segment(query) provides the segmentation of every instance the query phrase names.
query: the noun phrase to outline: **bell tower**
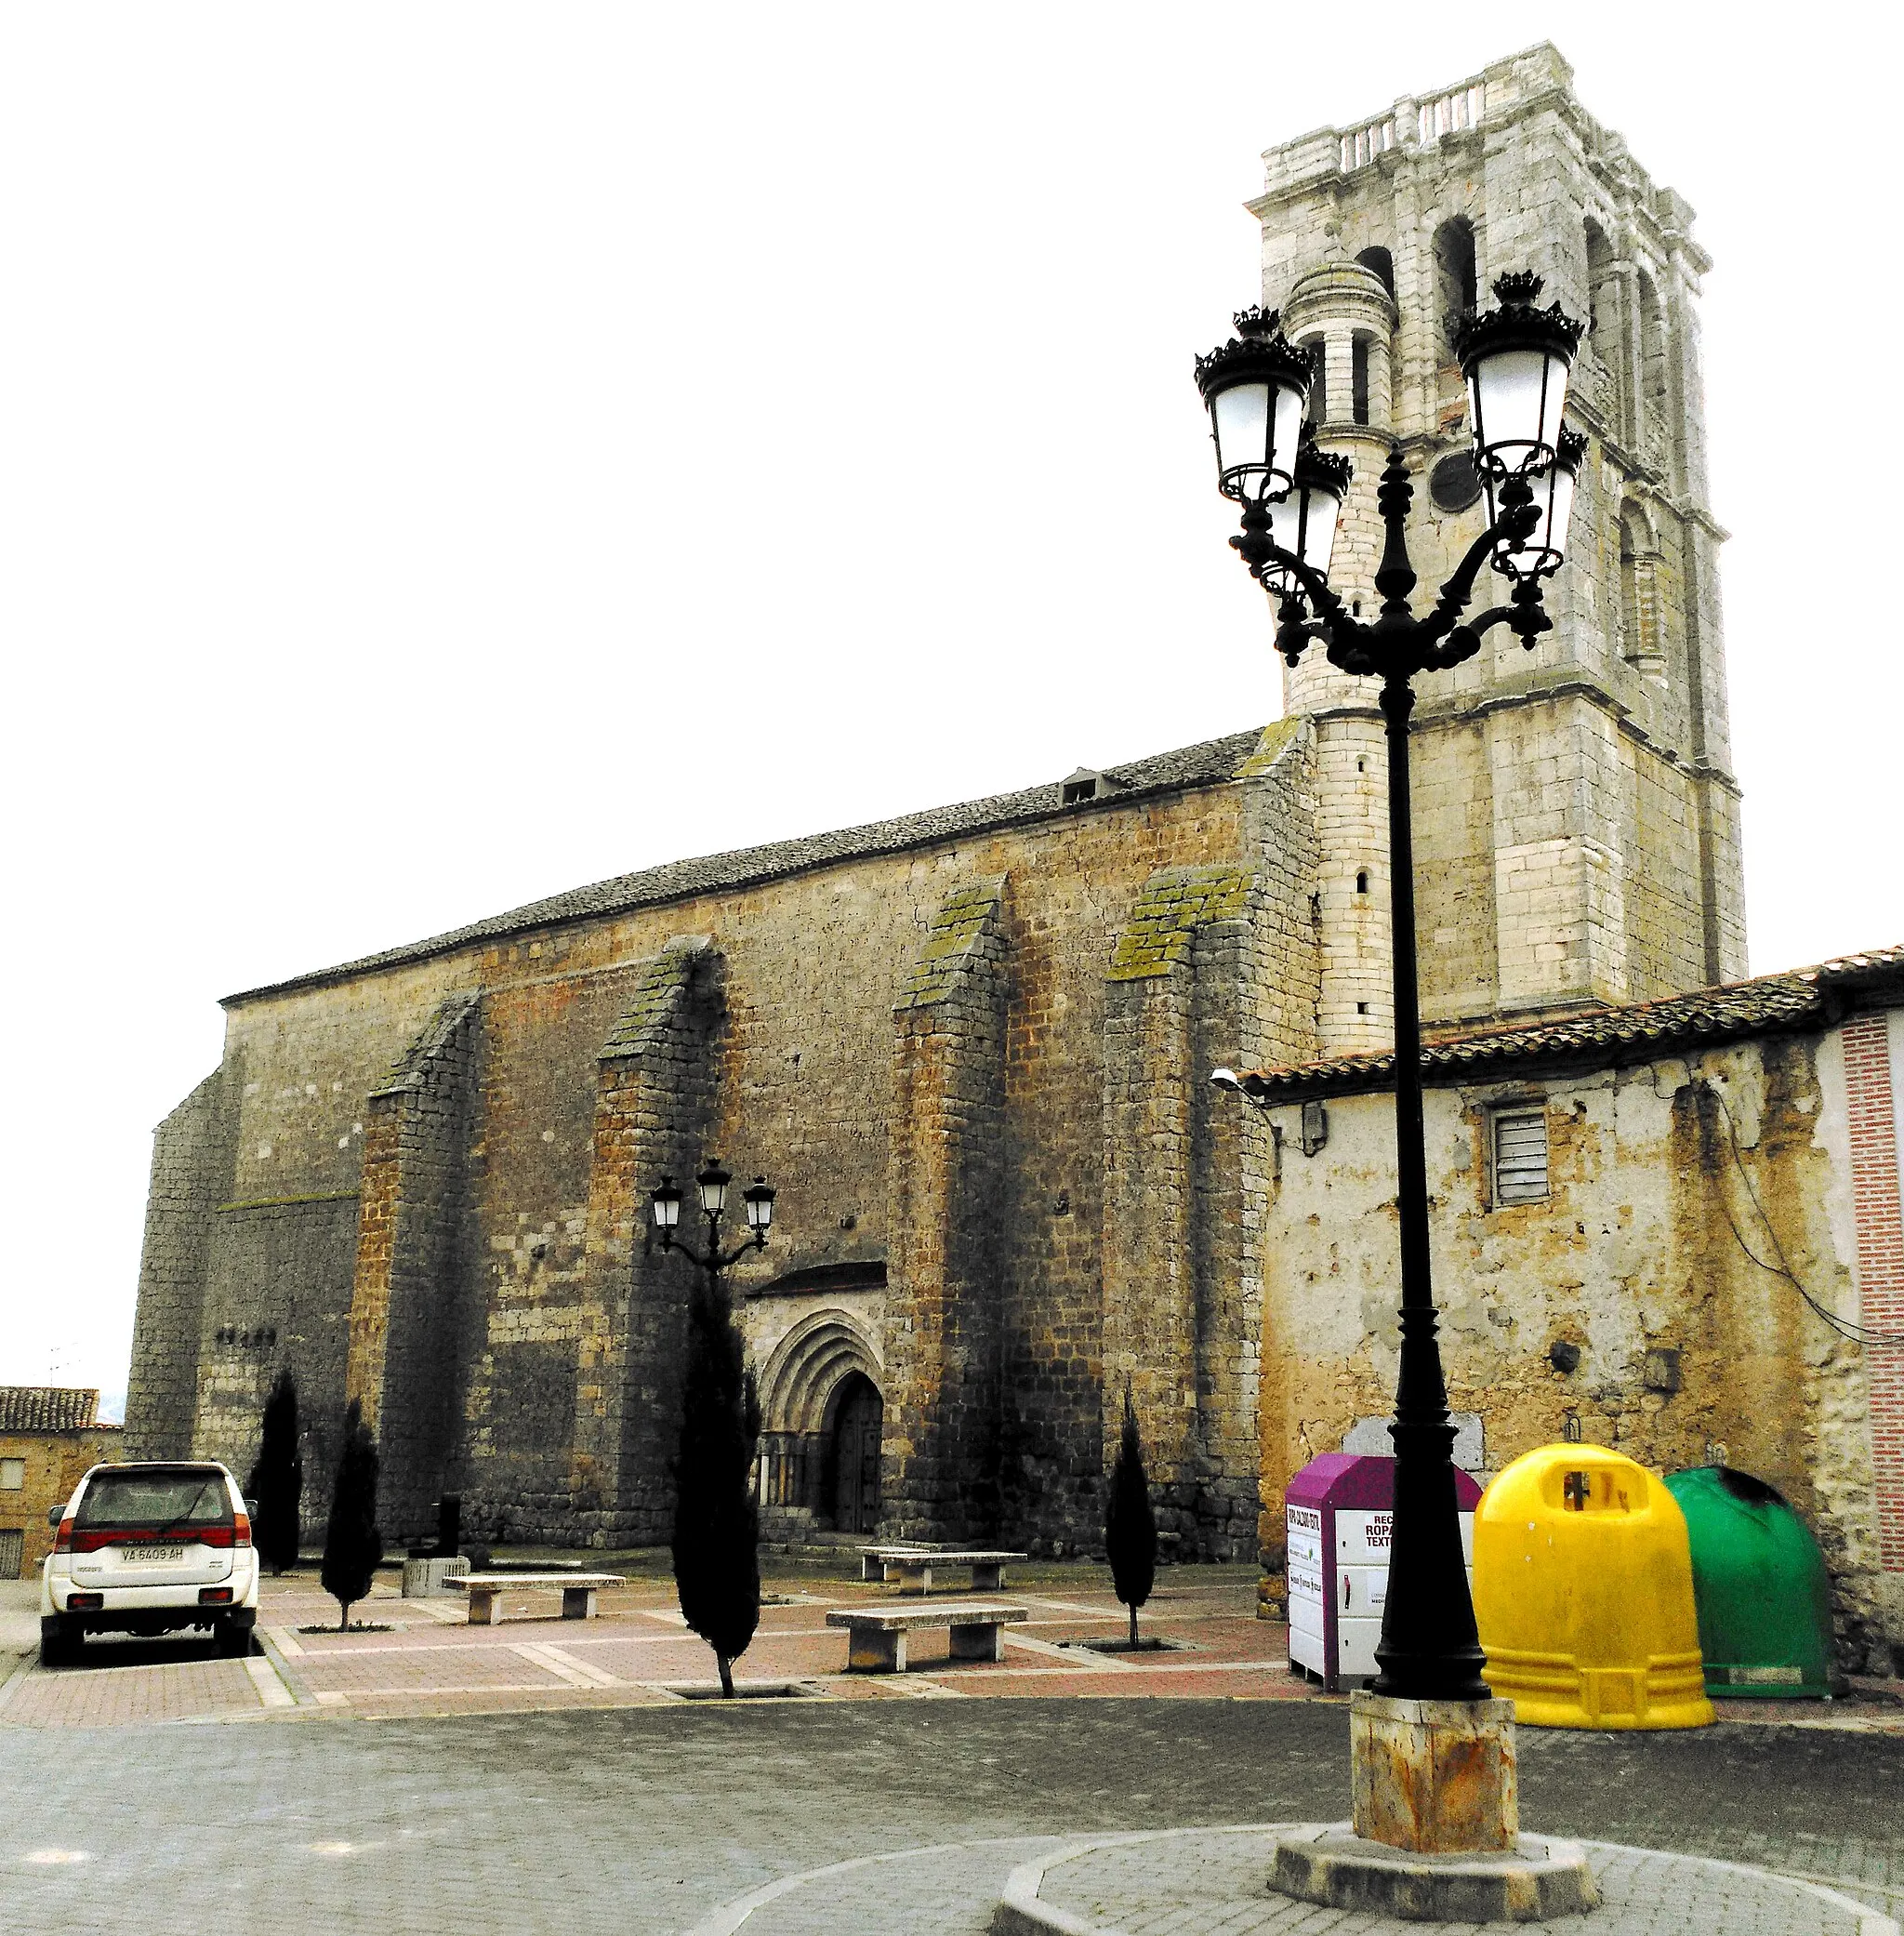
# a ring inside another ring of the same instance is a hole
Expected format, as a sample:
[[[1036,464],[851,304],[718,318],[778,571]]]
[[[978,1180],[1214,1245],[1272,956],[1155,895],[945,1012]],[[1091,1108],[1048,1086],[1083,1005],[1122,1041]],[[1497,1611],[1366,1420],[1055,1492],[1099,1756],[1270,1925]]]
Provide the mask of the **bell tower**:
[[[1420,681],[1412,767],[1423,1023],[1448,1028],[1652,999],[1746,974],[1738,788],[1731,773],[1716,563],[1723,533],[1708,511],[1696,299],[1708,259],[1691,239],[1692,211],[1675,192],[1653,185],[1618,136],[1595,124],[1574,97],[1567,63],[1544,43],[1434,96],[1405,99],[1367,123],[1313,133],[1267,152],[1264,194],[1249,206],[1263,225],[1263,300],[1318,364],[1310,406],[1320,444],[1355,466],[1329,577],[1345,599],[1371,603],[1381,538],[1374,488],[1390,444],[1399,444],[1417,484],[1408,542],[1423,584],[1439,583],[1486,525],[1450,325],[1502,272],[1531,269],[1569,312],[1592,319],[1570,384],[1567,419],[1589,436],[1564,566],[1547,589],[1554,628],[1528,652],[1505,630],[1490,633],[1475,659]],[[1322,1052],[1382,1048],[1389,1041],[1385,759],[1373,691],[1310,652],[1286,677],[1286,706],[1315,723],[1321,817]],[[1495,603],[1505,583],[1484,571],[1475,606]]]

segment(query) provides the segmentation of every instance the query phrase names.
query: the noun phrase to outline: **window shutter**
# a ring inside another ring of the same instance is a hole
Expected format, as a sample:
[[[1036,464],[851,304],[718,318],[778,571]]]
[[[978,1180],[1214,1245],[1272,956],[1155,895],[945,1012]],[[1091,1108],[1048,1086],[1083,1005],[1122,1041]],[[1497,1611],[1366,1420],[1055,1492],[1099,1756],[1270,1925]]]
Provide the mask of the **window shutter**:
[[[1494,1174],[1496,1204],[1503,1205],[1544,1200],[1550,1195],[1547,1122],[1544,1111],[1500,1113],[1494,1122]]]

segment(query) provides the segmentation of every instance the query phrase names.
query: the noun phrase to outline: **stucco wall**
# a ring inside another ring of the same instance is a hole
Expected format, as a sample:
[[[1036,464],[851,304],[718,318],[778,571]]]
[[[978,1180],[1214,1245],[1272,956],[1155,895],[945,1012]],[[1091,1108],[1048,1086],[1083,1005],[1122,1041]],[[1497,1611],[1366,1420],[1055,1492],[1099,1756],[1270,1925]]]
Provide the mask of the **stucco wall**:
[[[1815,1528],[1834,1576],[1842,1651],[1848,1665],[1889,1664],[1884,1648],[1904,1642],[1878,1551],[1868,1355],[1808,1307],[1784,1272],[1846,1325],[1860,1319],[1850,1216],[1842,1030],[1737,1043],[1621,1068],[1428,1091],[1426,1126],[1435,1283],[1451,1408],[1481,1416],[1490,1471],[1578,1423],[1581,1435],[1664,1471],[1717,1458],[1775,1483]],[[1265,1494],[1317,1452],[1336,1450],[1355,1417],[1392,1410],[1397,1362],[1393,1099],[1370,1094],[1329,1099],[1326,1149],[1304,1158],[1293,1106],[1268,1112],[1284,1130],[1281,1174],[1267,1194],[1269,1277],[1264,1345],[1279,1401],[1263,1405]],[[1544,1110],[1550,1138],[1551,1196],[1541,1202],[1493,1207],[1489,1119],[1502,1106]],[[1556,1363],[1556,1345],[1579,1351],[1571,1371]]]

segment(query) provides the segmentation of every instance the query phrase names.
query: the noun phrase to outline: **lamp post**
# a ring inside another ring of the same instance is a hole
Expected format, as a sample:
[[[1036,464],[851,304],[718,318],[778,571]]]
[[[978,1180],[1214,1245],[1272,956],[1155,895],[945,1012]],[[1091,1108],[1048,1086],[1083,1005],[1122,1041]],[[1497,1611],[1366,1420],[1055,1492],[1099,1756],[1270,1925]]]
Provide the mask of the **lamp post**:
[[[752,1376],[722,1280],[722,1273],[748,1251],[764,1248],[776,1193],[760,1177],[742,1194],[749,1235],[723,1252],[721,1235],[731,1175],[711,1159],[694,1180],[707,1234],[698,1248],[677,1239],[684,1193],[667,1176],[651,1194],[651,1228],[664,1251],[681,1250],[706,1276],[689,1300],[681,1384],[679,1452],[674,1465],[675,1499],[671,1551],[675,1583],[683,1621],[715,1651],[723,1696],[734,1694],[732,1663],[746,1651],[757,1629],[760,1607],[758,1502],[755,1488],[760,1414]]]
[[[776,1192],[760,1176],[741,1194],[749,1235],[723,1254],[720,1240],[721,1225],[726,1213],[726,1196],[733,1176],[712,1158],[694,1179],[700,1209],[707,1229],[700,1250],[678,1238],[683,1193],[667,1174],[650,1199],[651,1235],[664,1252],[679,1252],[707,1272],[718,1290],[721,1274],[749,1251],[764,1248],[768,1239]]]
[[[1539,309],[1540,278],[1510,273],[1494,284],[1499,308],[1462,319],[1456,349],[1468,385],[1476,463],[1485,487],[1488,523],[1423,617],[1410,609],[1417,576],[1409,562],[1405,529],[1413,490],[1400,450],[1392,450],[1377,495],[1386,539],[1374,584],[1383,602],[1372,620],[1355,617],[1327,581],[1334,535],[1350,472],[1346,460],[1320,453],[1302,431],[1311,365],[1280,333],[1276,313],[1251,309],[1236,315],[1237,337],[1197,363],[1197,379],[1210,412],[1222,492],[1241,505],[1242,532],[1229,540],[1279,607],[1275,645],[1292,667],[1314,641],[1342,671],[1378,679],[1388,745],[1396,1120],[1402,1336],[1393,1438],[1395,1462],[1390,1571],[1374,1693],[1404,1700],[1475,1702],[1489,1698],[1461,1544],[1449,1420],[1432,1290],[1421,1071],[1408,754],[1413,676],[1469,659],[1488,630],[1505,624],[1528,649],[1553,623],[1542,607],[1542,582],[1558,569],[1585,439],[1561,426],[1567,378],[1583,327],[1554,306]],[[1508,580],[1508,601],[1461,622],[1484,564]]]

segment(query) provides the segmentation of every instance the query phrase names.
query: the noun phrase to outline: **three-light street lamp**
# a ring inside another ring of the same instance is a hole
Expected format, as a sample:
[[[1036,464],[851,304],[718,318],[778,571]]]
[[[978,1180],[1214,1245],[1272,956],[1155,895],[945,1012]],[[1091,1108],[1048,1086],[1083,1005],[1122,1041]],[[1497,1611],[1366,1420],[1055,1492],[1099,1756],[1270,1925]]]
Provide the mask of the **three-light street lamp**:
[[[1516,272],[1495,282],[1499,308],[1462,318],[1455,346],[1468,388],[1475,461],[1485,491],[1488,525],[1421,617],[1409,605],[1418,577],[1408,560],[1405,526],[1413,491],[1400,449],[1392,450],[1377,492],[1386,539],[1374,584],[1383,602],[1373,619],[1358,618],[1329,584],[1328,571],[1351,472],[1346,459],[1320,452],[1303,427],[1313,365],[1279,330],[1276,314],[1252,308],[1236,315],[1237,337],[1197,362],[1197,380],[1210,412],[1222,492],[1241,505],[1241,533],[1229,540],[1279,606],[1275,645],[1292,667],[1313,640],[1342,671],[1379,678],[1387,736],[1402,1341],[1395,1422],[1395,1492],[1390,1571],[1374,1692],[1403,1699],[1474,1701],[1488,1697],[1460,1534],[1449,1418],[1432,1291],[1422,1107],[1408,738],[1415,673],[1449,668],[1474,655],[1486,631],[1504,623],[1528,649],[1553,624],[1542,606],[1542,582],[1559,569],[1585,439],[1561,423],[1569,372],[1584,326],[1554,306],[1538,308],[1540,278]],[[1462,622],[1484,564],[1509,581],[1508,602]]]
[[[749,1251],[763,1248],[768,1240],[776,1192],[760,1177],[741,1193],[749,1235],[724,1254],[721,1249],[720,1227],[726,1212],[726,1198],[732,1176],[717,1160],[711,1159],[694,1179],[699,1206],[707,1229],[704,1245],[699,1250],[677,1237],[684,1194],[668,1175],[650,1195],[651,1233],[664,1252],[679,1250],[718,1281],[721,1273]]]

